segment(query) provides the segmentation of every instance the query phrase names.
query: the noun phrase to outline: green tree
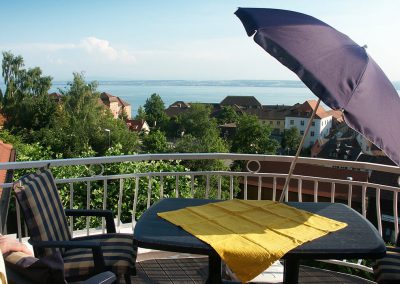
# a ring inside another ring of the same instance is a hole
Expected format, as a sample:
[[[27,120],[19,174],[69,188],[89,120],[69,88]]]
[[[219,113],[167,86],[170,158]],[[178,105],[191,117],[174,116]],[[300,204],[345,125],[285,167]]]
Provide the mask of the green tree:
[[[293,127],[289,129],[285,129],[283,135],[281,145],[283,149],[288,151],[289,152],[295,152],[299,146],[301,139],[301,137],[299,131],[296,127]]]
[[[136,151],[138,144],[138,139],[136,134],[129,131],[123,121],[119,119],[113,119],[112,115],[102,105],[98,103],[99,94],[96,90],[97,84],[94,82],[86,83],[83,76],[75,72],[73,81],[69,84],[69,88],[62,92],[63,98],[63,103],[55,112],[53,127],[40,129],[35,135],[35,139],[48,146],[56,153],[61,153],[66,157],[76,157],[89,149],[93,149],[97,154],[103,155],[109,147],[109,134],[112,145],[119,143],[122,145],[124,151]],[[104,130],[109,129],[109,133]]]
[[[241,153],[256,154],[275,154],[278,147],[278,142],[270,137],[271,132],[271,128],[265,124],[259,121],[256,116],[248,115],[245,114],[238,119],[237,127],[232,144],[231,148],[231,152]]]
[[[167,119],[167,117],[165,113],[165,106],[163,101],[159,95],[155,93],[153,93],[146,101],[144,105],[145,115],[146,119],[148,123],[151,127],[160,127],[164,124]]]
[[[235,123],[238,121],[239,117],[239,116],[235,109],[231,106],[223,106],[221,110],[219,112],[217,116],[218,125],[219,124],[231,123]]]
[[[165,133],[159,130],[154,130],[156,131],[152,131],[148,134],[143,136],[142,141],[142,148],[143,152],[150,153],[165,153],[169,151],[168,143],[166,138]]]
[[[137,115],[135,117],[136,120],[146,120],[146,113],[143,107],[141,106],[139,106]]]
[[[26,137],[29,138],[29,134],[33,131],[50,126],[56,106],[56,103],[49,98],[48,93],[51,86],[51,77],[47,76],[42,76],[42,70],[38,67],[28,69],[24,69],[24,64],[22,56],[15,56],[9,52],[4,52],[2,63],[2,74],[5,86],[5,91],[2,97],[1,107],[1,112],[6,118],[6,128],[10,129],[15,133],[27,133]]]
[[[178,127],[179,131],[185,135],[189,134],[195,137],[200,138],[208,135],[210,131],[216,132],[212,134],[216,134],[219,135],[219,131],[217,127],[217,122],[215,118],[210,117],[211,113],[211,109],[209,105],[204,104],[192,103],[190,109],[182,113],[178,117]]]

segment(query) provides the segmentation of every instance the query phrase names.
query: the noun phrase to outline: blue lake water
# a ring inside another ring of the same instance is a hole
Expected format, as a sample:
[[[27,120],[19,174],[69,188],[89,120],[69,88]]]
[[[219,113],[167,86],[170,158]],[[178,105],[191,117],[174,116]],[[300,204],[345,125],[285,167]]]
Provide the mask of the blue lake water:
[[[263,105],[280,104],[292,105],[296,103],[315,98],[309,89],[303,86],[301,82],[281,81],[139,81],[113,82],[99,81],[98,91],[104,91],[116,96],[120,97],[131,104],[133,115],[135,115],[139,106],[144,104],[146,100],[151,94],[156,93],[160,95],[164,102],[166,107],[176,101],[212,103],[219,103],[227,96],[255,96]],[[65,88],[66,84],[62,81],[53,85],[52,91],[56,91],[60,88]]]

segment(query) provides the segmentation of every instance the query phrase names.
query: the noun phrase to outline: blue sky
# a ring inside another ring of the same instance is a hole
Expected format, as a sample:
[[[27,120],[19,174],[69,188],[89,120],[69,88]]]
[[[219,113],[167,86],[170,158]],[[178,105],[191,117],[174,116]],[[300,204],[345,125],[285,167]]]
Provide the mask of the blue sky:
[[[40,66],[46,75],[50,75],[56,80],[70,80],[73,72],[85,72],[87,79],[126,79],[131,80],[166,79],[206,80],[263,79],[267,80],[280,79],[298,80],[295,76],[268,55],[247,36],[239,20],[233,14],[237,7],[267,7],[293,10],[309,14],[322,20],[349,36],[360,45],[367,44],[369,53],[378,63],[392,81],[400,81],[400,43],[399,22],[400,1],[392,0],[371,1],[367,0],[317,1],[300,0],[270,1],[201,0],[195,1],[182,0],[116,1],[88,0],[30,1],[4,1],[1,6],[0,19],[0,51],[8,50],[23,56],[28,67]]]

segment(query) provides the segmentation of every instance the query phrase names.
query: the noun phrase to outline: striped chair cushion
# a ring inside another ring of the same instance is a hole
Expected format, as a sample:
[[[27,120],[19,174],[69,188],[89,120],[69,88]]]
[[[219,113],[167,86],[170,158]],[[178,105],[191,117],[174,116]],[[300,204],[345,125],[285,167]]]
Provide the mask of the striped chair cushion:
[[[56,241],[65,241],[71,239],[64,210],[62,205],[52,173],[47,169],[39,169],[36,173],[25,176],[14,187],[15,193],[24,215],[31,239],[45,241],[49,240]],[[38,252],[39,256],[50,255],[59,249],[47,249]],[[65,251],[60,248],[62,254]]]
[[[74,238],[73,241],[77,241],[88,240],[101,242],[104,257],[107,270],[111,270],[118,275],[129,274],[133,271],[137,254],[137,248],[133,243],[133,235],[129,234],[106,234],[104,235],[97,235],[78,238]],[[81,276],[94,274],[94,266],[92,250],[90,249],[71,249],[66,251],[63,257],[65,273],[66,278],[73,278]]]
[[[384,258],[377,260],[375,264],[373,265],[373,269],[376,281],[380,284],[400,283],[400,248],[394,248],[388,247],[386,256]]]
[[[35,283],[40,283],[63,284],[65,283],[64,275],[63,262],[62,258],[59,252],[49,256],[44,257],[40,259],[33,257],[22,252],[13,252],[6,255],[5,259],[5,263],[7,267],[25,279],[31,281]],[[14,282],[11,276],[10,283],[14,283]]]

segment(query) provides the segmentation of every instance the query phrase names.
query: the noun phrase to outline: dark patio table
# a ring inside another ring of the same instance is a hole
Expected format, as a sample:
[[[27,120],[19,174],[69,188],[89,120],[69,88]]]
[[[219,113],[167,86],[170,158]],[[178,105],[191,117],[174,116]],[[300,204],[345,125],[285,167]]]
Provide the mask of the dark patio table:
[[[348,227],[306,243],[290,251],[284,257],[284,283],[297,283],[298,279],[299,263],[300,259],[338,259],[361,258],[374,259],[383,257],[386,252],[385,244],[374,226],[361,215],[346,205],[337,203],[309,203],[287,202],[288,205],[340,221],[346,222]],[[208,283],[221,283],[221,259],[211,246],[179,227],[159,217],[156,213],[180,209],[185,207],[202,205],[213,202],[217,202],[221,200],[193,199],[175,198],[171,199],[164,199],[152,205],[141,217],[135,226],[134,237],[136,242],[139,247],[178,252],[208,255],[209,259],[209,274]]]

